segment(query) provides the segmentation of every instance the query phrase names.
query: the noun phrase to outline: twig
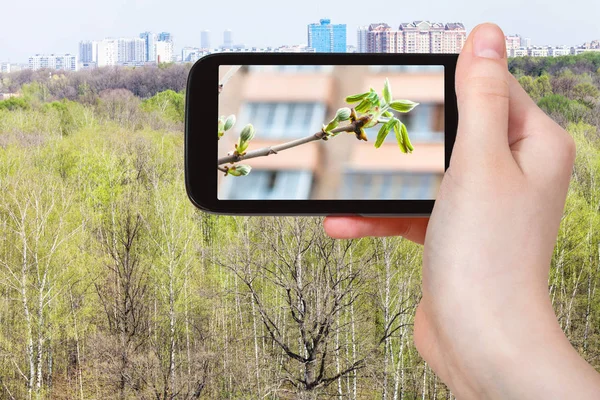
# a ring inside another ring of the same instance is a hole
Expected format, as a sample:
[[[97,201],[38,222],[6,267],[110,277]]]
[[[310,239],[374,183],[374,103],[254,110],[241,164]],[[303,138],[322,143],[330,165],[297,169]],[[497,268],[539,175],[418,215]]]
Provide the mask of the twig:
[[[221,92],[225,85],[238,70],[243,66],[239,65],[236,65],[238,66],[232,66],[228,71],[221,81],[219,83],[219,95]]]
[[[219,166],[217,166],[217,169],[222,172],[227,173],[227,169]]]
[[[218,159],[218,165],[240,162],[240,161],[259,157],[265,157],[279,152],[315,141],[324,139],[328,137],[324,131],[320,131],[312,135],[285,143],[279,145],[266,147],[251,151],[243,155],[229,155]],[[334,129],[330,131],[331,134],[335,134],[343,132],[354,133],[361,128],[365,123],[365,121],[360,119],[345,126]],[[223,170],[219,167],[220,170]]]

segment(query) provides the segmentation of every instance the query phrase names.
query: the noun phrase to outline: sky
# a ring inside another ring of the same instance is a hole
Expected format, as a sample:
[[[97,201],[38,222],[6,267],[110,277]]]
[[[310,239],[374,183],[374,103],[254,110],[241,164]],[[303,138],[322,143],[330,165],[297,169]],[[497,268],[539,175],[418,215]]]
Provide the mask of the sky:
[[[600,0],[507,0],[492,3],[488,0],[420,0],[378,1],[354,0],[339,1],[313,0],[292,1],[278,0],[101,0],[0,0],[2,4],[0,38],[0,61],[26,62],[29,56],[38,53],[77,53],[79,40],[100,40],[106,37],[133,37],[144,31],[171,32],[174,37],[176,51],[185,46],[196,47],[200,46],[200,32],[206,29],[211,31],[211,46],[218,47],[222,42],[222,31],[232,29],[235,43],[258,47],[300,44],[307,44],[306,25],[329,17],[333,23],[346,23],[348,31],[348,44],[356,44],[356,27],[375,22],[385,22],[396,28],[403,21],[426,20],[441,22],[463,22],[469,31],[480,22],[495,22],[508,34],[518,34],[532,38],[533,45],[577,45],[600,38]]]

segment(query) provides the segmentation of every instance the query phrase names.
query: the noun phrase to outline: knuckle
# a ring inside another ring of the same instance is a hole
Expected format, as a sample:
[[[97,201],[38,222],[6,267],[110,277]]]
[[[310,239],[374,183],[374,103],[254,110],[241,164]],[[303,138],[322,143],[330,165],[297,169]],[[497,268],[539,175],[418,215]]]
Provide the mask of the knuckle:
[[[468,79],[465,84],[465,94],[480,97],[487,97],[498,98],[503,100],[508,99],[510,95],[509,84],[506,78],[492,76],[475,76]]]

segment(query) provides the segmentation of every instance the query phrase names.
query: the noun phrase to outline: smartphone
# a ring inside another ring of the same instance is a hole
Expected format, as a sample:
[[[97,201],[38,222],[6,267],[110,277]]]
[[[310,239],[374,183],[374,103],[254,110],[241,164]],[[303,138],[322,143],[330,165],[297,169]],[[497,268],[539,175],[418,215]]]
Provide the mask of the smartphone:
[[[431,213],[444,173],[448,167],[455,139],[458,120],[454,81],[457,54],[334,54],[312,53],[223,53],[205,56],[193,66],[189,75],[186,94],[185,167],[187,193],[194,205],[207,212],[235,215],[367,215],[426,216]]]

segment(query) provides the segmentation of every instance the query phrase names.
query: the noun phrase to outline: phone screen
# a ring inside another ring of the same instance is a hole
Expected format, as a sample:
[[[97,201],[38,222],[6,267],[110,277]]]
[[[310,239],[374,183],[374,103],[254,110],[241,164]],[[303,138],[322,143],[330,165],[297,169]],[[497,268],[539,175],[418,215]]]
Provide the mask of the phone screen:
[[[220,135],[218,147],[220,165],[217,193],[219,200],[435,200],[445,168],[444,136],[444,65],[438,65],[261,65],[239,66],[220,65],[219,76],[222,87],[219,97],[219,113],[223,121],[235,115],[235,124]],[[324,126],[342,128],[352,123],[352,119],[345,119],[349,109],[356,109],[355,117],[371,118],[361,132],[336,132],[328,135],[327,140],[302,141],[322,132]],[[229,155],[251,155],[262,149],[279,149],[284,144],[285,149],[230,163],[221,164]],[[240,136],[246,127],[246,134],[252,131],[253,137],[247,143],[240,143]],[[228,168],[237,168],[245,174],[226,173]],[[403,140],[403,132],[409,137],[411,150]],[[387,102],[383,91],[387,87]],[[339,119],[334,119],[342,107]]]

